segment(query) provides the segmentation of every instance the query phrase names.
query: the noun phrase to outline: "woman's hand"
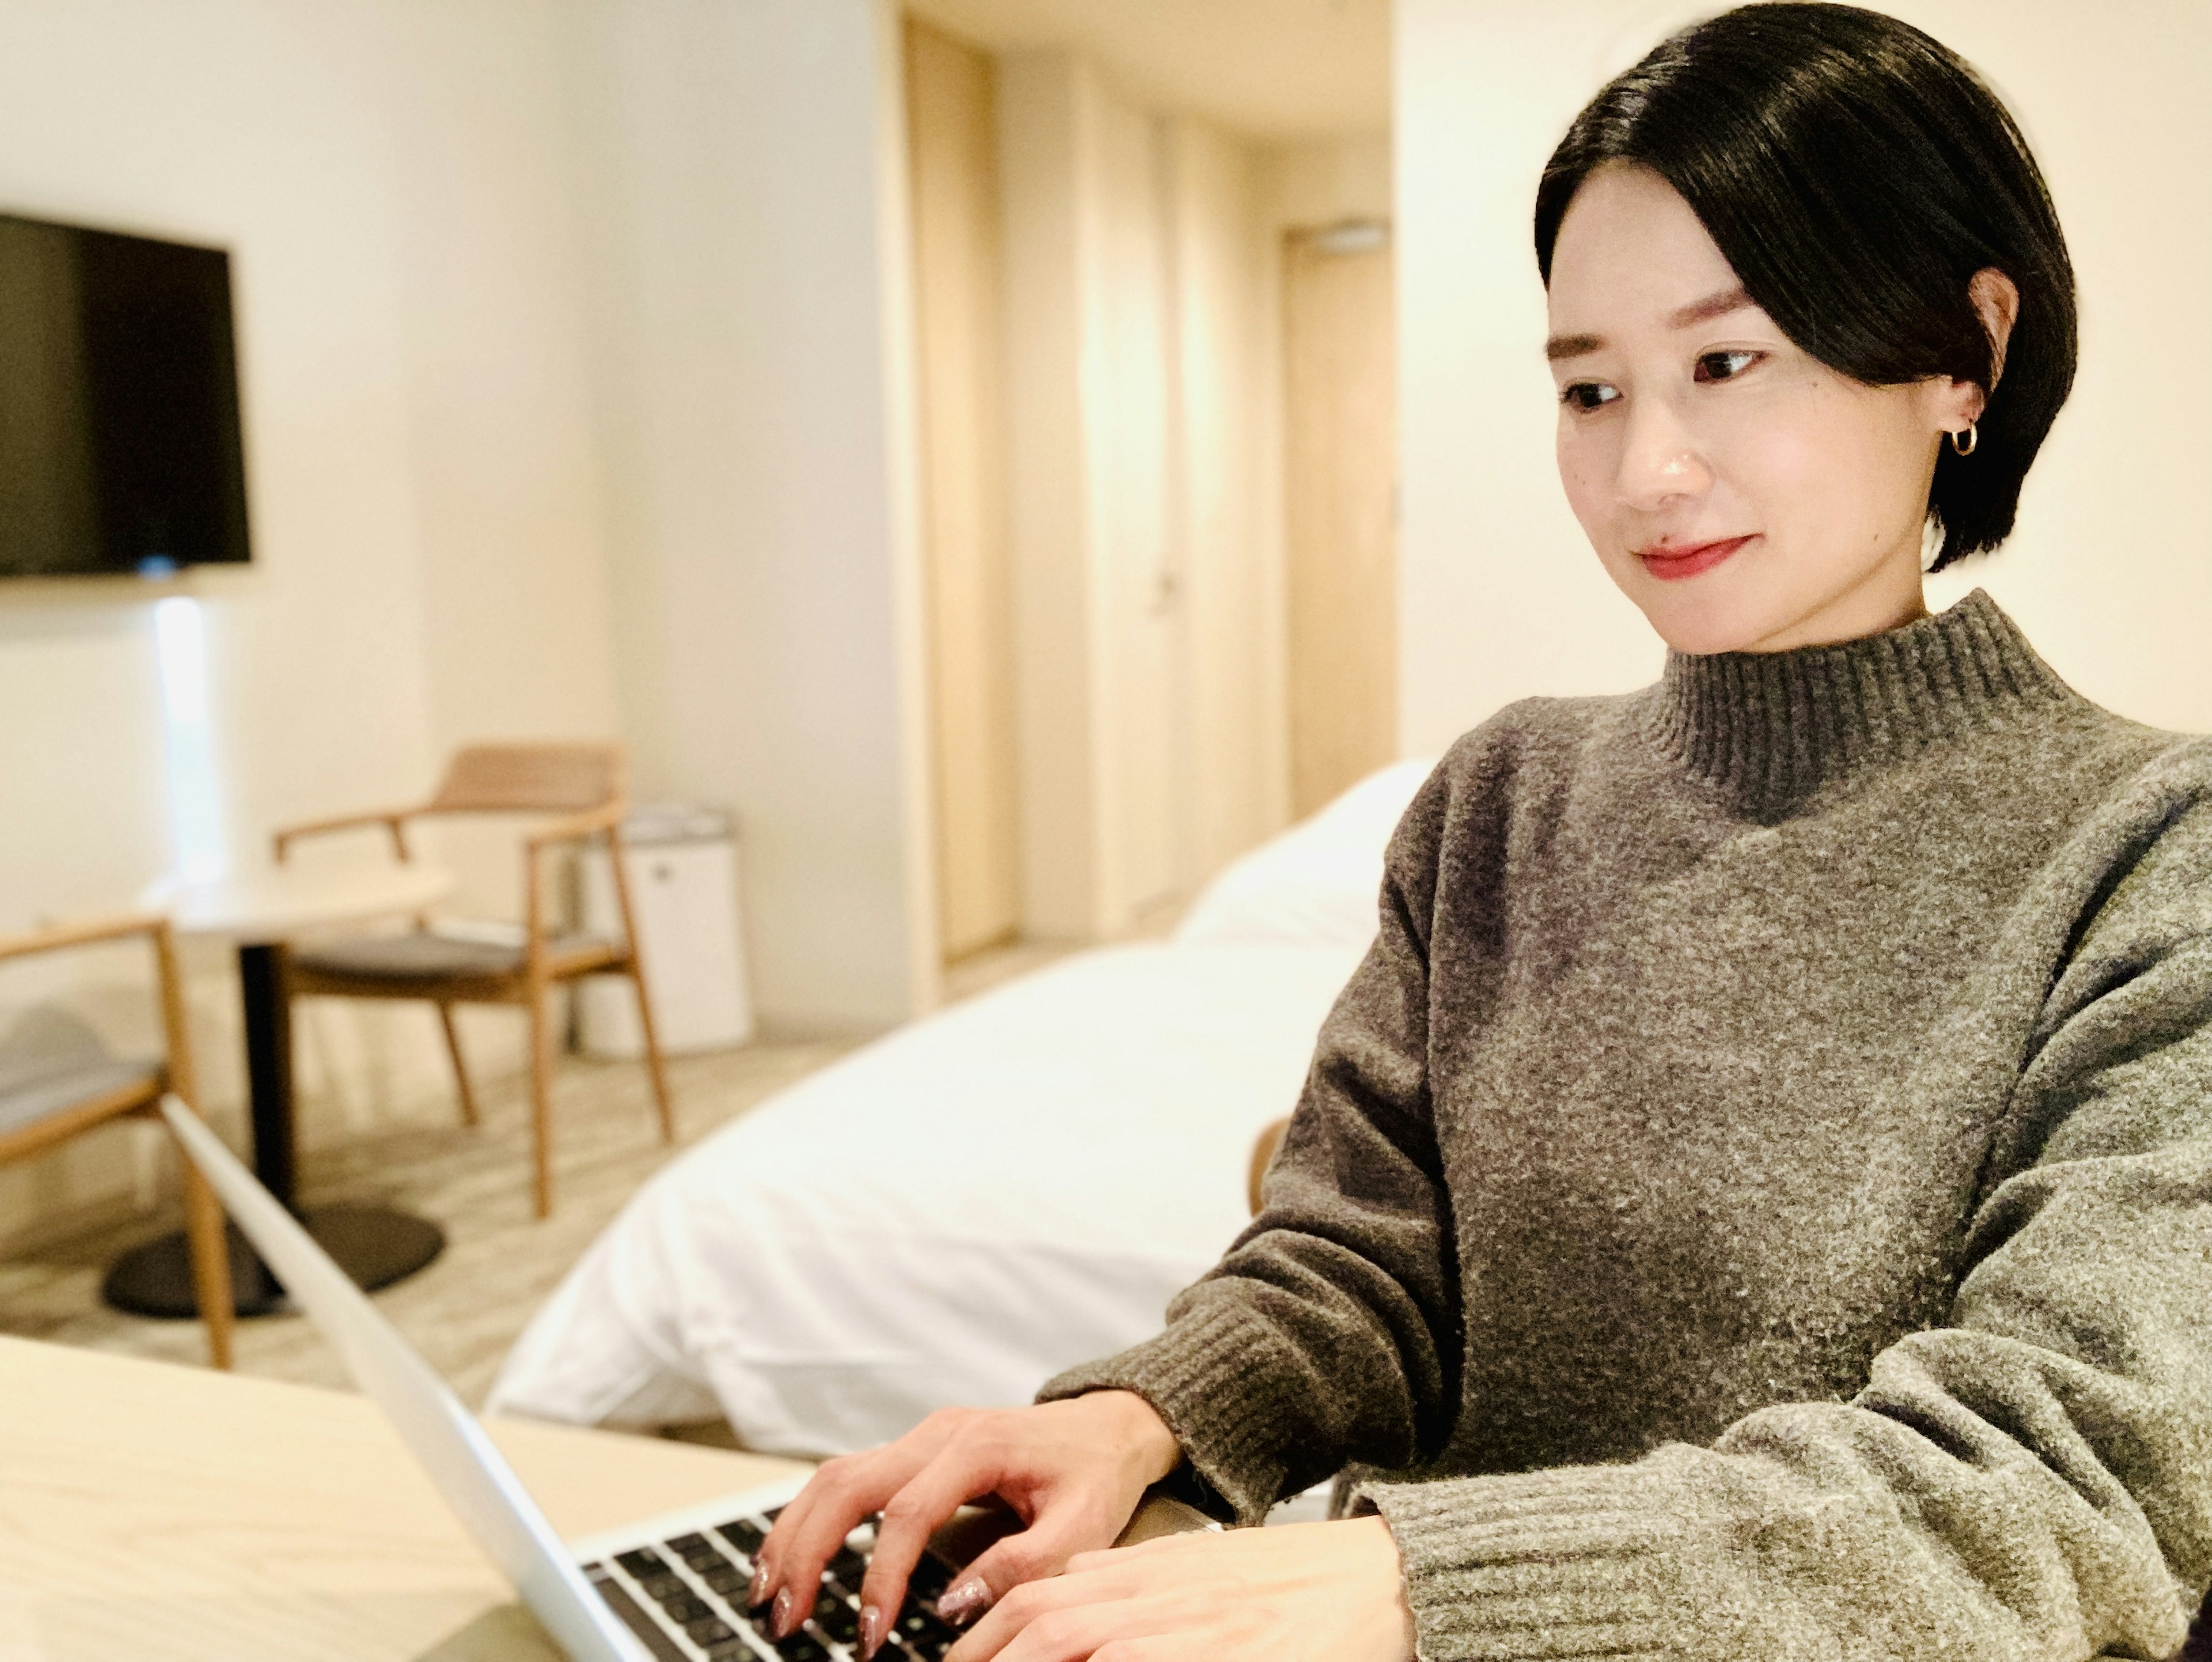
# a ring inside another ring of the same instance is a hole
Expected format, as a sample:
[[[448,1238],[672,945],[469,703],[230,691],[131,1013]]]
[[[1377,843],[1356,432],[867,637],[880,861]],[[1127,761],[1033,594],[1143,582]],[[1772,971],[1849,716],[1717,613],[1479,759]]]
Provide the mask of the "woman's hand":
[[[1055,1573],[1075,1554],[1110,1545],[1130,1519],[1146,1487],[1170,1474],[1182,1458],[1174,1439],[1151,1405],[1132,1392],[1109,1390],[1039,1406],[1005,1410],[950,1409],[933,1414],[907,1435],[875,1451],[829,1460],[780,1515],[760,1554],[750,1597],[754,1606],[773,1598],[770,1627],[781,1639],[811,1613],[824,1566],[857,1523],[880,1511],[876,1543],[861,1593],[862,1651],[872,1656],[903,1600],[906,1583],[931,1534],[967,1501],[995,1494],[1026,1525],[978,1557],[939,1602],[939,1611],[956,1622],[988,1608],[1018,1584]]]
[[[947,1653],[946,1662],[1077,1662],[1094,1657],[1122,1662],[1407,1662],[1414,1655],[1413,1623],[1395,1544],[1382,1519],[1368,1519],[1165,1537],[1119,1550],[1087,1552],[1072,1559],[1064,1575],[1015,1587]]]

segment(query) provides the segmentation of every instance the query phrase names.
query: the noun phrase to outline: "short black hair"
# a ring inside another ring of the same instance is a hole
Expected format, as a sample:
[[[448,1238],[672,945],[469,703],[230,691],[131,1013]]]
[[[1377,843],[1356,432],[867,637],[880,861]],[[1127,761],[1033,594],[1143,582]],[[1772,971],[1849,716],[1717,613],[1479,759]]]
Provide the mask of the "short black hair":
[[[1597,167],[1617,161],[1650,167],[1688,203],[1753,299],[1793,342],[1820,362],[1865,385],[1899,385],[1937,375],[1974,380],[1989,393],[1971,457],[1941,450],[1928,508],[1943,539],[1932,570],[1998,545],[2013,529],[2021,483],[2071,387],[2078,353],[2073,266],[2045,181],[2015,120],[1971,65],[1922,31],[1882,14],[1847,5],[1779,0],[1741,6],[1678,32],[1605,87],[1576,119],[1547,165],[1537,195],[1534,229],[1539,268],[1548,287],[1556,235],[1576,191]],[[2020,289],[2019,313],[1993,389],[1991,344],[1967,295],[1971,277],[1985,266],[2002,271]]]

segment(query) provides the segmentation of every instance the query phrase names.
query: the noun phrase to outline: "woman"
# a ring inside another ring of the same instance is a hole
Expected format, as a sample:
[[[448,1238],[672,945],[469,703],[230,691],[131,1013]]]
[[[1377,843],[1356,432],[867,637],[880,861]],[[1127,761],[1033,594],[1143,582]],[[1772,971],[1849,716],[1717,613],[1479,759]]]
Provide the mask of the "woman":
[[[969,1497],[996,1491],[1025,1519],[942,1603],[975,1623],[953,1660],[1581,1656],[2062,1658],[2171,1653],[2212,1564],[2212,746],[2122,721],[2065,688],[1986,595],[1929,616],[1921,569],[1997,546],[2075,366],[2072,271],[2044,183],[2014,123],[1966,64],[1910,27],[1843,5],[1742,8],[1677,35],[1598,94],[1553,155],[1537,197],[1536,254],[1548,289],[1562,481],[1599,558],[1671,648],[1663,681],[1635,696],[1516,704],[1462,740],[1426,783],[1390,846],[1378,941],[1329,1019],[1258,1220],[1149,1344],[1052,1381],[1036,1408],[937,1415],[890,1446],[830,1464],[776,1525],[756,1586],[787,1629],[848,1527],[884,1513],[864,1598],[873,1641],[929,1529]],[[1148,1484],[1171,1476],[1240,1521],[1347,1465],[1361,1468],[1351,1519],[1105,1551]]]

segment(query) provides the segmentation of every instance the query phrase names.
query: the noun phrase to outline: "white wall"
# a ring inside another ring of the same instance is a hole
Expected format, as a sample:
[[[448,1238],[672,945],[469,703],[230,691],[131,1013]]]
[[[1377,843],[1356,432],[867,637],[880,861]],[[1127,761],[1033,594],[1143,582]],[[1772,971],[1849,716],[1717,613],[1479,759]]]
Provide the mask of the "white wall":
[[[512,722],[525,704],[604,728],[611,720],[604,648],[532,670],[523,636],[588,642],[596,590],[596,533],[542,500],[541,466],[590,486],[574,456],[580,392],[532,329],[562,303],[542,258],[563,210],[514,126],[514,93],[530,70],[486,66],[524,44],[538,7],[477,7],[472,16],[507,29],[499,54],[449,32],[428,2],[310,7],[276,0],[76,0],[0,9],[0,204],[21,212],[222,244],[233,252],[255,567],[204,579],[217,769],[233,861],[262,859],[267,828],[289,819],[422,793],[449,734]],[[171,862],[149,599],[129,586],[75,586],[0,594],[0,929],[124,906]],[[112,1190],[130,1176],[120,1131],[1,1178],[0,1212],[13,1222]],[[202,1072],[219,1109],[236,1101],[234,999],[221,953],[195,953]],[[146,1037],[144,969],[123,953],[73,965],[77,999],[131,1041]],[[461,551],[494,570],[478,587],[515,625],[462,659],[447,619],[451,560]],[[434,179],[456,216],[501,206],[501,234],[468,251],[439,234],[426,192]],[[1,1009],[55,982],[36,978],[0,987]],[[413,151],[393,139],[436,125],[441,139]],[[311,1141],[330,1129],[312,1114],[302,1128]],[[539,366],[534,383],[516,385],[524,360]]]
[[[430,738],[416,490],[414,486],[395,180],[365,59],[377,45],[360,11],[312,11],[250,1],[185,9],[147,3],[15,6],[0,12],[0,200],[18,211],[222,244],[233,250],[257,569],[206,587],[220,747],[234,845],[289,809],[337,794],[416,788]],[[10,709],[0,770],[19,808],[0,847],[0,927],[125,900],[168,863],[147,601],[126,587],[77,587],[0,597],[0,692]]]
[[[421,796],[450,746],[472,738],[624,733],[637,753],[639,794],[691,795],[735,810],[745,842],[751,968],[763,1016],[793,1028],[880,1027],[929,1001],[934,977],[917,656],[897,45],[889,0],[24,0],[0,9],[0,209],[220,243],[234,250],[256,565],[193,580],[206,605],[219,782],[233,864],[264,860],[268,829],[289,819]],[[120,907],[172,862],[148,594],[77,585],[0,593],[1,929]],[[301,1027],[307,1141],[351,1135],[394,1112],[450,1112],[434,1020],[425,1009],[313,1004]],[[59,995],[134,1044],[151,1035],[143,970],[125,953],[0,980],[0,1026],[28,1001]],[[113,1195],[143,1169],[121,1131],[0,1178],[0,1215],[12,1226]],[[192,954],[201,1076],[220,1118],[238,1109],[236,999],[224,953]],[[518,903],[510,832],[434,836],[468,910],[512,915]],[[513,1019],[478,1012],[467,1037],[487,1072],[517,1060]],[[307,858],[375,858],[367,842]]]
[[[899,1020],[933,996],[935,929],[930,914],[913,496],[903,227],[894,199],[904,180],[895,16],[871,0],[579,0],[574,64],[578,94],[574,160],[592,233],[596,380],[609,475],[612,611],[624,728],[635,745],[641,792],[697,798],[735,811],[744,854],[747,941],[763,1018],[787,1028],[866,1028]]]
[[[1702,6],[1572,0],[1534,12],[1493,0],[1399,0],[1395,15],[1401,433],[1401,744],[1408,752],[1434,749],[1518,696],[1626,690],[1652,679],[1662,658],[1655,637],[1602,575],[1559,493],[1552,453],[1553,408],[1540,349],[1545,319],[1528,228],[1541,163],[1576,111],[1604,81]],[[2049,176],[2080,273],[2083,315],[2081,378],[2024,494],[2020,531],[2007,549],[1932,587],[1934,604],[1981,583],[2012,611],[2054,666],[2087,694],[2138,718],[2180,728],[2212,728],[2212,658],[2199,644],[2212,614],[2212,535],[2197,503],[2212,415],[2186,393],[2212,371],[2212,318],[2192,302],[2212,253],[2211,128],[2195,87],[2212,47],[2212,11],[2148,3],[2106,8],[2092,30],[2069,4],[1914,0],[1891,7],[1978,64],[2019,116]]]
[[[607,505],[591,389],[581,218],[570,155],[559,141],[572,114],[569,40],[562,7],[543,0],[417,1],[392,7],[385,61],[397,100],[386,129],[402,202],[400,302],[410,341],[410,440],[421,526],[423,614],[433,736],[439,755],[474,739],[611,736],[617,707],[605,552]]]

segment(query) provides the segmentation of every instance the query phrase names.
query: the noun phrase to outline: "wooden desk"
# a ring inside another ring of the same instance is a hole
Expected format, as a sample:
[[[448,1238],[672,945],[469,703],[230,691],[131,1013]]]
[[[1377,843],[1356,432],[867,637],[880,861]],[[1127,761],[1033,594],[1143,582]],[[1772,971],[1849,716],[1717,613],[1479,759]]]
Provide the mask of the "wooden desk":
[[[466,1536],[373,1404],[357,1396],[11,1339],[0,1339],[0,1659],[26,1662],[556,1662],[559,1656]],[[617,1434],[516,1422],[491,1422],[492,1434],[561,1532],[572,1538],[777,1479],[799,1470],[793,1463]]]

